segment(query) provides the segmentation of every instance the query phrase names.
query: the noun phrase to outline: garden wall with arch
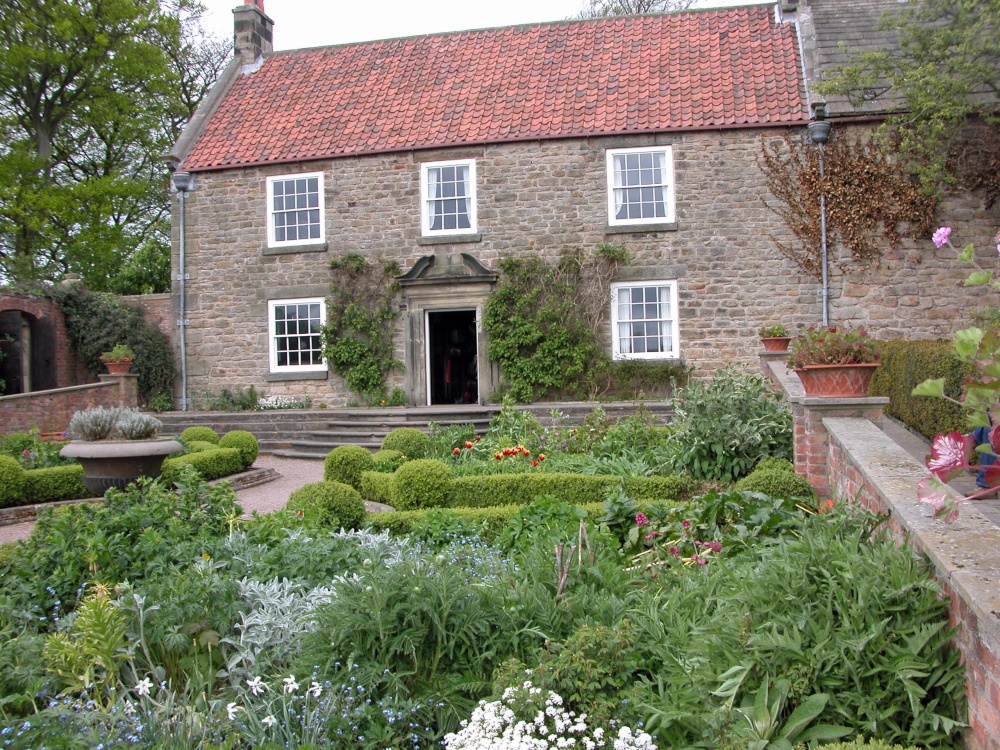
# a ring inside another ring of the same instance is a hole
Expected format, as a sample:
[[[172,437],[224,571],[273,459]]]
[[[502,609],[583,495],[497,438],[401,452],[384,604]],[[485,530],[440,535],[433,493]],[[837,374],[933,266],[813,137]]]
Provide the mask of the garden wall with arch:
[[[761,355],[762,369],[789,400],[793,415],[796,472],[806,476],[822,496],[858,502],[873,512],[889,515],[888,526],[901,544],[905,539],[934,566],[936,580],[950,600],[950,622],[961,627],[953,642],[962,654],[965,665],[969,726],[962,737],[967,750],[1000,750],[1000,528],[969,503],[962,504],[959,520],[951,525],[935,519],[931,507],[917,500],[917,482],[928,473],[924,466],[881,431],[882,408],[887,398],[832,399],[806,397],[797,376],[786,368],[784,356]]]

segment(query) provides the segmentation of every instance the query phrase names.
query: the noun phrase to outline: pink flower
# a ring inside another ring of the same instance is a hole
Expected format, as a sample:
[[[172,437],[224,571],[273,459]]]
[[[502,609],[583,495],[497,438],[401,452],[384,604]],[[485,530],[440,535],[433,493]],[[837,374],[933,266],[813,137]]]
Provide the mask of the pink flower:
[[[648,517],[643,513],[637,513],[635,517],[636,524],[641,527],[650,524]]]
[[[972,435],[964,435],[955,431],[948,434],[939,434],[933,439],[931,456],[927,458],[925,462],[928,469],[943,481],[948,481],[958,475],[969,466],[968,460],[975,447],[975,442]]]
[[[659,535],[659,532],[655,531],[653,531],[648,534],[644,536],[644,540],[648,541],[653,539]]]
[[[687,520],[683,520],[682,522],[682,526],[685,530],[690,529],[691,523]]]
[[[947,523],[951,523],[958,519],[959,513],[958,504],[963,498],[956,498],[953,491],[940,479],[936,475],[920,479],[917,489],[917,495],[919,500],[932,506],[935,512],[935,518],[941,519]]]
[[[949,238],[952,231],[952,227],[941,227],[933,233],[932,238],[936,248],[940,248],[949,242]]]
[[[697,555],[693,555],[691,559],[699,565],[703,565],[707,564],[707,561]]]
[[[676,558],[680,557],[679,549],[675,546],[670,546],[668,549],[668,553]]]
[[[705,547],[716,553],[720,552],[722,548],[722,543],[713,540],[705,543]]]

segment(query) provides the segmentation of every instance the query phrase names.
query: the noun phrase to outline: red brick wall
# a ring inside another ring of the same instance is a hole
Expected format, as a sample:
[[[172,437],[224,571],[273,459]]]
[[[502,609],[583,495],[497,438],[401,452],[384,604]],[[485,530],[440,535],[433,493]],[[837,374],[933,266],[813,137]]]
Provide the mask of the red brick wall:
[[[61,432],[67,430],[72,413],[93,406],[137,406],[136,375],[121,376],[101,375],[102,382],[40,392],[0,397],[0,435],[16,432],[25,432],[36,426],[43,432]]]
[[[137,307],[141,310],[144,318],[147,322],[156,327],[166,335],[173,344],[176,327],[176,322],[173,318],[171,307],[172,302],[170,294],[148,294],[144,295],[121,296],[121,301],[126,304]]]
[[[61,388],[91,381],[91,377],[79,363],[71,350],[63,316],[56,303],[48,298],[28,296],[0,296],[0,312],[13,311],[21,311],[41,320],[47,320],[52,323],[55,331],[55,379],[56,387]]]

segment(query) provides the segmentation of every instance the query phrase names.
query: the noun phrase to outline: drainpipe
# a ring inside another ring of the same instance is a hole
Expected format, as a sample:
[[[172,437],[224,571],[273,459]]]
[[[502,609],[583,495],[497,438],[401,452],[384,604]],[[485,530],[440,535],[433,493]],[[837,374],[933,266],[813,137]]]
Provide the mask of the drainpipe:
[[[807,128],[811,141],[819,146],[819,168],[821,183],[820,203],[821,219],[821,262],[823,323],[824,327],[829,327],[829,297],[828,264],[825,187],[822,183],[825,177],[824,166],[824,145],[829,139],[831,124],[826,121],[826,102],[818,101],[810,104],[813,111],[813,120],[808,124]]]
[[[186,293],[185,284],[188,277],[185,262],[185,213],[186,195],[191,186],[191,174],[187,172],[174,172],[172,176],[172,183],[178,194],[179,204],[179,270],[177,278],[179,282],[179,318],[177,323],[179,330],[181,369],[181,397],[182,411],[188,411],[186,347],[186,328],[189,322],[186,317]]]

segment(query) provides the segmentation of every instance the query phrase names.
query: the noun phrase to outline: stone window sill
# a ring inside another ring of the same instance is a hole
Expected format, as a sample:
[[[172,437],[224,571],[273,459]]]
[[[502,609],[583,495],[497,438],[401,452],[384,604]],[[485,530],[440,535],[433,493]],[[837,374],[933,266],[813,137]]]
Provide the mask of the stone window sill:
[[[326,252],[328,248],[328,242],[323,243],[274,247],[265,247],[261,253],[265,256],[273,256],[290,254],[309,253]]]
[[[464,234],[439,236],[421,237],[417,239],[417,245],[432,245],[455,244],[481,242],[483,234],[479,233],[474,234]]]
[[[635,224],[627,225],[608,225],[605,230],[605,235],[617,234],[640,233],[645,233],[671,231],[678,231],[678,226],[677,222],[671,222],[669,223]]]
[[[329,371],[316,371],[314,372],[299,372],[277,373],[269,373],[265,375],[265,382],[301,381],[308,380],[327,380],[329,375]]]

